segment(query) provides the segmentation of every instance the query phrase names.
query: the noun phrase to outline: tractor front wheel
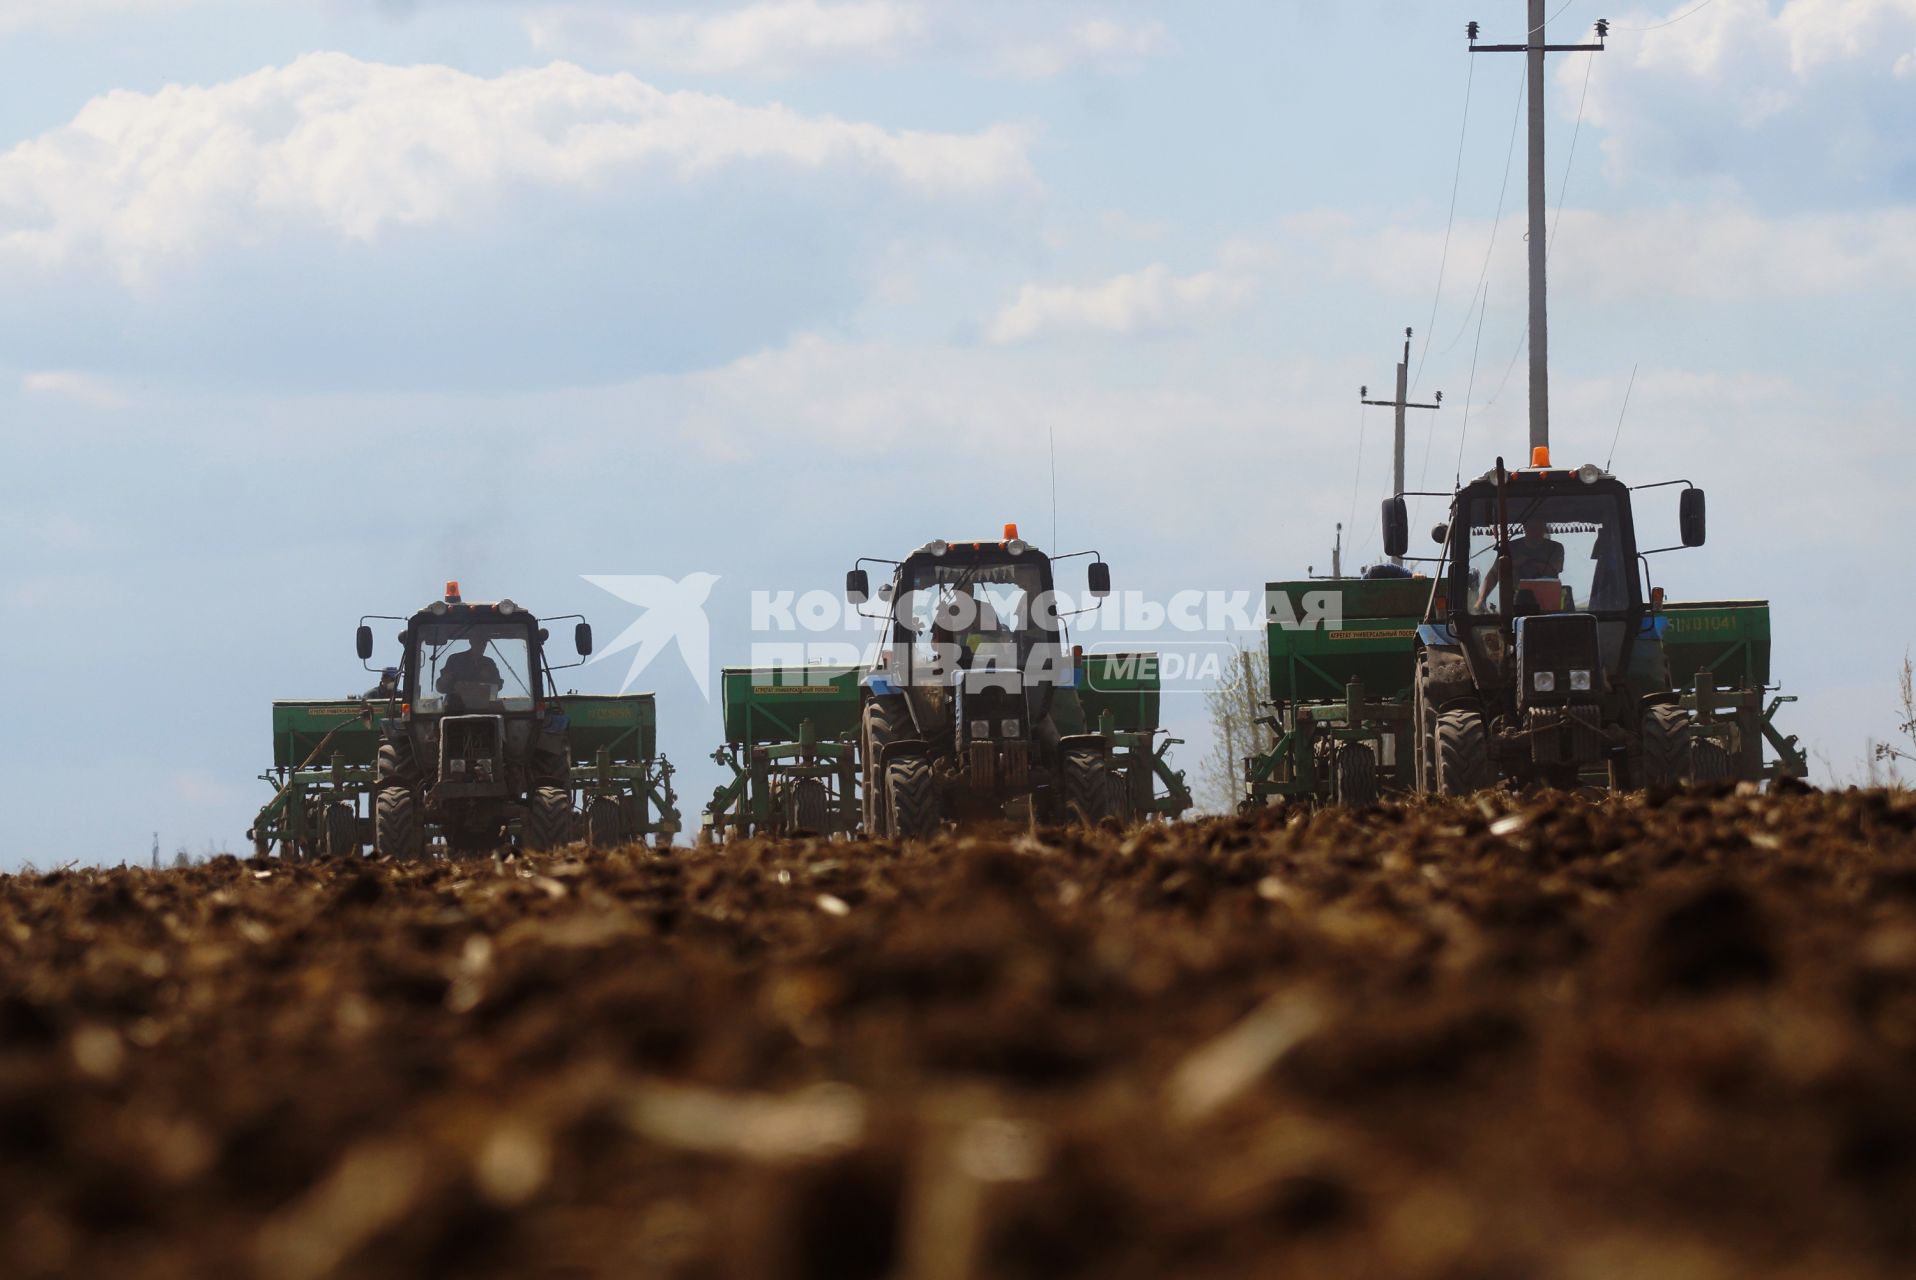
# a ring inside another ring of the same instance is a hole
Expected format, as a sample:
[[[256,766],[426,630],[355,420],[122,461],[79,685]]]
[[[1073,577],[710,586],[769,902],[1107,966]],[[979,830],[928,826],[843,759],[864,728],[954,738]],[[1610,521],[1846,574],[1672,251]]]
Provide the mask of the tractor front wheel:
[[[929,762],[916,754],[893,758],[885,767],[884,778],[886,832],[893,840],[927,839],[936,833],[941,824],[939,797]]]
[[[909,713],[902,699],[874,698],[863,709],[861,728],[861,762],[863,823],[866,834],[875,836],[891,830],[886,807],[887,780],[880,762],[885,747],[910,736],[913,731]]]
[[[1437,717],[1435,736],[1436,789],[1443,794],[1453,796],[1468,795],[1488,787],[1491,781],[1486,730],[1482,714],[1466,709],[1446,712]]]
[[[572,839],[573,809],[569,792],[555,787],[538,787],[529,797],[527,814],[523,830],[523,842],[527,850],[541,852],[556,850]]]
[[[1687,713],[1679,707],[1660,703],[1646,710],[1641,725],[1641,782],[1647,788],[1676,787],[1688,779],[1693,745],[1694,727]]]
[[[1076,749],[1065,752],[1062,763],[1062,797],[1065,819],[1093,827],[1114,814],[1113,793],[1108,757],[1101,751],[1089,749]]]
[[[414,860],[424,854],[424,832],[414,795],[409,790],[389,788],[379,792],[375,805],[375,850],[379,856],[400,860]]]

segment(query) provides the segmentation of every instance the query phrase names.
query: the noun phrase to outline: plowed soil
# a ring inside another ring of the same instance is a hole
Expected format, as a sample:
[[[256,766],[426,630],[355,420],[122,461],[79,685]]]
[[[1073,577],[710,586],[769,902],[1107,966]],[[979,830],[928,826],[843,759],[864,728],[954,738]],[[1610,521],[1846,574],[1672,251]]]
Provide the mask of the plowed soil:
[[[926,845],[810,842],[399,865],[222,860],[181,871],[78,871],[0,878],[0,1272],[13,1277],[630,1276],[956,1279],[1100,1277],[1888,1277],[1916,1267],[1916,799],[1881,795],[1723,795],[1609,802],[1486,800],[1344,814],[1281,813],[1169,829],[951,837]]]

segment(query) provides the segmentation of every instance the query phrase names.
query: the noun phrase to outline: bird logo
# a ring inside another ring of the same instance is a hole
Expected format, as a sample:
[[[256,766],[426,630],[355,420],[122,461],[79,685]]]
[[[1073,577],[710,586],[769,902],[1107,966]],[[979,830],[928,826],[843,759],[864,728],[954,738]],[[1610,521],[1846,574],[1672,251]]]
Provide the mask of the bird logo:
[[[659,575],[581,575],[588,582],[643,610],[613,641],[589,660],[593,664],[636,646],[620,692],[628,692],[639,676],[667,647],[675,646],[703,696],[709,701],[709,623],[704,607],[719,576],[699,571],[678,580]]]

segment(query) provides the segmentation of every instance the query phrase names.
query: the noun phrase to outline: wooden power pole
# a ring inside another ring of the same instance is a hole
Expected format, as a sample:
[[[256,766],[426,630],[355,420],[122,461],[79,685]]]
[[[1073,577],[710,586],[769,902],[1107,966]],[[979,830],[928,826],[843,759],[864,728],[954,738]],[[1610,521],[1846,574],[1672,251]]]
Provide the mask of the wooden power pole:
[[[1406,411],[1413,408],[1418,409],[1436,410],[1441,408],[1442,392],[1436,392],[1435,403],[1425,404],[1408,402],[1408,383],[1411,339],[1414,331],[1406,328],[1403,356],[1396,369],[1396,394],[1393,400],[1373,400],[1368,398],[1368,386],[1360,388],[1361,404],[1391,407],[1395,410],[1393,461],[1393,497],[1405,492]],[[1402,557],[1392,557],[1392,563],[1402,566]]]

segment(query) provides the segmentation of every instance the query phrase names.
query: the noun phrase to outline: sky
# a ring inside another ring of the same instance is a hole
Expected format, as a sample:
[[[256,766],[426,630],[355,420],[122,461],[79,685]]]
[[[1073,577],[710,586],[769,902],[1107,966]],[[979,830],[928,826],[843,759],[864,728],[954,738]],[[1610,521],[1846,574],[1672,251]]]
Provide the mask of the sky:
[[[1358,388],[1386,389],[1407,326],[1418,395],[1445,401],[1411,423],[1411,487],[1444,488],[1526,441],[1520,58],[1467,53],[1467,19],[1498,43],[1523,39],[1519,2],[923,0],[0,0],[0,526],[10,726],[0,750],[0,867],[145,858],[148,847],[237,848],[267,788],[270,701],[363,690],[351,634],[362,613],[406,614],[458,577],[470,598],[510,596],[543,614],[587,613],[603,642],[638,620],[639,607],[592,579],[644,576],[709,585],[709,667],[748,658],[753,592],[837,591],[853,561],[1012,522],[1049,551],[1100,550],[1122,592],[1237,591],[1327,568],[1338,522],[1352,563],[1373,557],[1389,472],[1387,411],[1361,409]],[[1911,536],[1916,427],[1907,345],[1916,305],[1916,0],[1669,0],[1616,7],[1552,0],[1554,40],[1612,21],[1609,52],[1552,58],[1549,81],[1553,436],[1558,462],[1606,461],[1633,483],[1686,477],[1710,491],[1710,545],[1656,561],[1672,598],[1771,598],[1788,721],[1829,781],[1861,775],[1868,740],[1894,734],[1895,673],[1916,631],[1916,602],[1893,573]],[[690,819],[718,781],[719,714],[677,649],[646,667]],[[1200,697],[1177,693],[1165,710],[1193,772],[1207,744]],[[627,679],[629,652],[566,674],[567,687],[610,693]],[[1645,523],[1674,525],[1673,490],[1656,490]]]

